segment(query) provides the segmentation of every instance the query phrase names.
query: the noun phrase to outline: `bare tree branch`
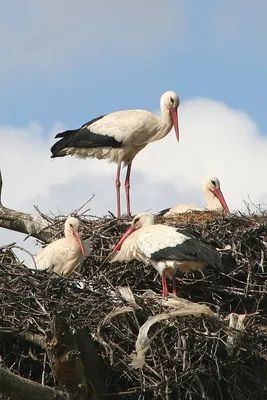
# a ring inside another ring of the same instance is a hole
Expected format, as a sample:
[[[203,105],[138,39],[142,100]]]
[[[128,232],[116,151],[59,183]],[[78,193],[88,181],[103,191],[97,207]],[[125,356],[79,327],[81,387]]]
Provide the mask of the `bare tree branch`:
[[[78,348],[73,336],[73,333],[68,325],[59,315],[55,315],[51,321],[50,328],[47,332],[46,350],[55,379],[61,385],[66,388],[67,392],[71,394],[73,399],[82,400],[98,400],[92,383],[87,381],[85,374],[85,369],[81,359],[81,353]]]
[[[2,203],[2,191],[3,183],[2,176],[0,170],[0,227],[11,230],[30,235],[31,236],[42,241],[47,242],[52,238],[55,233],[54,229],[50,225],[47,219],[46,219],[41,216],[36,216],[18,211],[4,207]]]
[[[87,380],[87,384],[95,389],[97,393],[107,393],[106,380],[107,372],[106,367],[101,357],[98,353],[88,328],[84,327],[84,328],[77,330],[74,336],[75,341],[80,352],[81,357],[85,370],[85,375]]]
[[[10,336],[21,339],[39,346],[44,349],[45,349],[45,337],[42,335],[36,333],[30,332],[32,331],[18,332],[17,330],[10,328],[0,328],[0,335]]]
[[[0,380],[1,394],[8,396],[12,400],[18,400],[22,399],[33,400],[39,399],[40,400],[65,400],[69,398],[61,392],[51,388],[37,383],[21,377],[1,367],[0,368]]]

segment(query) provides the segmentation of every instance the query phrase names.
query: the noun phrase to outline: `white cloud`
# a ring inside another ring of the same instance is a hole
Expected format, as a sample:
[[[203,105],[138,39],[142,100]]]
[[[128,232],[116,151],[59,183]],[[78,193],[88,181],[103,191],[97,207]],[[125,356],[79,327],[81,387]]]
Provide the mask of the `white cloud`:
[[[215,175],[219,177],[224,195],[231,210],[244,208],[243,200],[250,196],[255,203],[262,202],[267,203],[267,191],[261,176],[267,168],[267,138],[261,135],[255,122],[245,112],[233,110],[221,103],[206,99],[197,99],[184,102],[179,108],[180,130],[180,143],[176,142],[175,134],[171,132],[165,139],[149,145],[136,157],[133,164],[131,188],[132,213],[148,210],[155,212],[172,205],[186,203],[205,205],[200,188],[200,181],[207,175]],[[38,205],[43,212],[53,211],[56,215],[60,212],[67,214],[84,203],[95,193],[96,197],[89,204],[92,215],[103,215],[109,210],[116,213],[116,202],[114,181],[117,165],[92,159],[80,160],[69,157],[54,160],[50,159],[50,149],[55,133],[64,128],[57,123],[46,136],[41,126],[33,122],[26,128],[17,129],[10,127],[0,127],[0,158],[4,181],[3,196],[4,205],[27,212],[33,212],[33,204]],[[17,234],[1,229],[0,234],[0,244],[5,244],[18,238]],[[124,188],[122,184],[123,210],[125,210],[124,199]],[[122,183],[126,174],[123,169]]]
[[[99,61],[103,56],[107,61],[116,54],[133,57],[140,55],[144,57],[157,56],[170,40],[176,42],[183,28],[184,20],[179,2],[175,0],[152,0],[129,2],[121,0],[101,0],[95,1],[91,0],[37,0],[24,0],[23,5],[16,10],[7,3],[1,8],[0,23],[0,56],[3,61],[0,65],[0,72],[24,71],[47,71],[79,64],[91,64]]]

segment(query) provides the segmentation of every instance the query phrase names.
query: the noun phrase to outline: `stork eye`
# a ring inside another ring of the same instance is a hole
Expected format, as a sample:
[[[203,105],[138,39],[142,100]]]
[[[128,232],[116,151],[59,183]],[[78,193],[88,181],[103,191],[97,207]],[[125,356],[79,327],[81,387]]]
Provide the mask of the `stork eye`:
[[[140,218],[139,216],[136,220],[135,218],[134,224],[138,222],[140,219]]]
[[[171,103],[174,103],[174,100],[171,96],[170,99]]]
[[[70,224],[70,227],[73,228],[73,226],[74,225]]]
[[[213,180],[211,180],[211,183],[215,186],[216,186],[216,182]]]

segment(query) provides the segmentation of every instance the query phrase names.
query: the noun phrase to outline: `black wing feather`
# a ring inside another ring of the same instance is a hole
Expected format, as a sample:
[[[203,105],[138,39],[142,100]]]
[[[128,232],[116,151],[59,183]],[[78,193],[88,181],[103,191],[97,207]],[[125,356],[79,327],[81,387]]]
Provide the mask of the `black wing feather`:
[[[179,227],[179,228],[175,230],[179,233],[189,237],[193,239],[198,239],[203,243],[207,244],[207,245],[211,246],[209,242],[202,237],[198,232],[190,230],[190,229],[182,227]]]
[[[156,215],[158,216],[162,216],[170,210],[172,208],[169,208],[162,210],[157,213]]]
[[[123,143],[118,141],[113,137],[108,135],[101,134],[97,134],[89,130],[88,127],[95,122],[103,118],[105,115],[96,118],[83,125],[83,126],[77,129],[72,130],[68,130],[57,134],[54,138],[62,138],[51,147],[52,156],[50,157],[52,158],[65,156],[64,150],[70,147],[79,148],[87,148],[108,147],[119,148],[123,146]]]
[[[181,233],[191,238],[185,241],[181,244],[174,247],[167,247],[151,254],[151,259],[154,261],[168,260],[173,261],[206,261],[210,265],[218,269],[222,269],[222,262],[221,257],[217,250],[207,242],[203,240],[198,238],[192,233],[185,230],[177,230],[177,232]]]
[[[72,130],[68,130],[57,134],[55,137],[56,138],[62,138],[72,133],[78,132],[83,129],[86,128],[95,122],[103,118],[103,117],[107,114],[103,115],[93,119],[86,123],[81,126],[80,128]]]

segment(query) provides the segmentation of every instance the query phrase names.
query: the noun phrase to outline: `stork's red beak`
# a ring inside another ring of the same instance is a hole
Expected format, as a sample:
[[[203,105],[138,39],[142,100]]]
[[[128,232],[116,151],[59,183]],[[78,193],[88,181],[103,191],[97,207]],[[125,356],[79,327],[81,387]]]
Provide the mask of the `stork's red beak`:
[[[126,239],[127,238],[136,230],[134,226],[130,226],[126,231],[117,244],[113,250],[112,253],[113,254],[118,250],[120,249],[123,243]]]
[[[83,255],[84,256],[86,256],[84,248],[81,240],[80,237],[79,233],[77,231],[73,230],[73,234],[80,248]]]
[[[177,108],[170,108],[171,117],[175,131],[177,139],[178,143],[179,141],[179,130],[178,119],[178,115]]]
[[[218,188],[213,190],[212,189],[213,194],[217,197],[226,213],[229,214],[230,214],[230,210],[229,209],[222,193],[220,189]]]

